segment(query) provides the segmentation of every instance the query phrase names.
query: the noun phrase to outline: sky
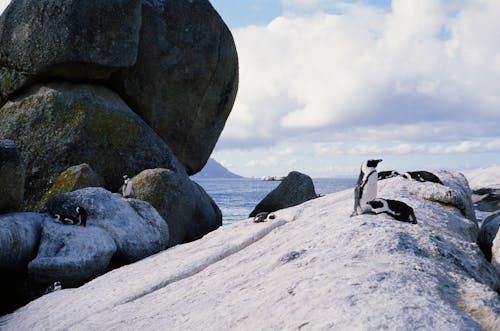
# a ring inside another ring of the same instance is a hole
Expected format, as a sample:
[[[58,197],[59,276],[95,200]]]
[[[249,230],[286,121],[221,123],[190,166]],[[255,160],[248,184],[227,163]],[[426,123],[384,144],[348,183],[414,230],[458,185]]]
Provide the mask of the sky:
[[[500,19],[500,0],[209,0],[232,31],[238,53],[240,78],[238,94],[232,111],[212,156],[233,172],[244,176],[285,175],[294,169],[315,177],[356,176],[363,159],[381,158],[380,170],[394,169],[399,171],[444,169],[462,170],[500,163]],[[0,0],[0,10],[9,2]]]

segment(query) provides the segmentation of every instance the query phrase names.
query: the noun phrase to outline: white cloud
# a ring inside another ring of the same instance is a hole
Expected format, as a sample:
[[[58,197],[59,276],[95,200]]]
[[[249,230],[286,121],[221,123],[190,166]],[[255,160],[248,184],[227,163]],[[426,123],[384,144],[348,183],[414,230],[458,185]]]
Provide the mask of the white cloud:
[[[419,0],[393,0],[392,9],[388,10],[357,4],[343,4],[339,1],[321,1],[289,0],[283,2],[286,8],[314,8],[306,15],[285,15],[277,18],[266,26],[253,26],[233,31],[240,59],[240,86],[236,103],[222,136],[220,146],[237,145],[248,148],[258,145],[272,145],[289,139],[321,131],[324,136],[333,138],[343,132],[342,139],[355,139],[357,133],[365,136],[367,127],[377,140],[386,139],[408,143],[423,139],[437,139],[454,136],[462,141],[475,138],[481,125],[497,127],[500,120],[500,95],[497,90],[500,79],[500,0]],[[329,14],[319,10],[342,5],[342,14]],[[379,126],[392,129],[380,133]]]

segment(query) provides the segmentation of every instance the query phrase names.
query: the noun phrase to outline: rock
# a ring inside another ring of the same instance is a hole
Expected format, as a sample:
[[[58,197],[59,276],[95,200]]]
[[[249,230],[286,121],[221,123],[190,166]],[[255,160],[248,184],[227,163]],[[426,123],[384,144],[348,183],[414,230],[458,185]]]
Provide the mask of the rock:
[[[14,141],[8,140],[0,140],[0,213],[15,210],[22,204],[24,195],[25,175],[25,168],[23,160]]]
[[[29,263],[28,268],[29,276],[46,287],[56,281],[60,281],[64,288],[79,286],[102,274],[106,271],[111,259],[117,248],[114,241],[106,231],[98,227],[92,226],[87,227],[63,225],[52,220],[44,223],[42,231],[40,246],[36,258]]]
[[[496,188],[482,188],[473,191],[473,197],[474,205],[477,210],[488,212],[492,212],[500,210],[500,189]]]
[[[360,215],[352,218],[353,189],[318,198],[297,206],[275,212],[276,219],[256,224],[251,219],[222,227],[197,241],[170,249],[138,262],[110,272],[79,288],[42,297],[10,315],[0,317],[0,325],[9,330],[53,329],[98,330],[131,330],[168,328],[174,330],[380,330],[384,329],[403,330],[411,329],[434,330],[498,330],[500,325],[499,279],[492,266],[482,257],[472,232],[463,232],[462,228],[474,228],[475,223],[464,217],[458,208],[423,199],[402,189],[397,181],[379,186],[380,196],[404,201],[413,207],[420,222],[416,225],[399,222],[386,215]],[[417,183],[406,183],[409,191]]]
[[[317,197],[312,179],[308,176],[295,171],[292,171],[283,179],[279,186],[269,193],[255,208],[250,214],[249,217],[253,217],[260,212],[272,212],[300,204]]]
[[[139,32],[141,24],[141,0],[84,1],[72,0],[55,0],[49,1],[27,0],[13,0],[0,17],[0,62],[4,67],[8,67],[17,71],[41,77],[54,77],[74,79],[99,79],[106,78],[117,69],[130,66],[136,62],[139,40]]]
[[[37,77],[27,75],[9,68],[0,67],[0,107],[4,105],[10,97],[16,92],[22,88],[35,82]]]
[[[495,237],[499,237],[498,236],[500,225],[500,213],[486,219],[481,226],[479,233],[478,239],[478,243],[485,256],[488,261],[492,261],[492,248]]]
[[[238,61],[236,49],[231,33],[208,0],[187,1],[143,0],[139,50],[137,61],[134,66],[123,70],[113,76],[113,87],[142,118],[163,138],[186,168],[190,175],[200,171],[207,161],[215,145],[228,117],[235,99],[238,82]]]
[[[159,167],[168,168],[180,173],[185,173],[183,167],[167,146],[116,94],[101,86],[77,85],[66,83],[51,83],[45,86],[39,85],[33,87],[13,101],[6,104],[0,109],[0,131],[8,139],[16,139],[27,167],[25,191],[30,193],[26,197],[25,209],[34,208],[61,172],[76,164],[86,163],[104,179],[106,189],[117,190],[123,182],[122,175],[138,173],[144,169]]]
[[[0,215],[0,275],[20,272],[25,268],[30,260],[36,255],[39,243],[42,223],[51,217],[45,214],[31,213],[12,213],[10,214]]]
[[[51,198],[62,193],[71,192],[82,188],[91,187],[100,187],[104,186],[104,182],[102,178],[94,172],[88,164],[84,163],[79,165],[68,168],[59,175],[50,189],[44,196],[39,203],[37,209],[43,209],[46,202]]]
[[[48,210],[52,213],[71,214],[78,205],[85,208],[88,214],[87,227],[98,227],[104,229],[114,240],[117,250],[113,257],[113,264],[118,266],[139,260],[165,249],[169,239],[169,229],[164,219],[148,204],[124,199],[118,194],[114,194],[102,188],[85,188],[76,191],[62,194],[50,199],[47,203]]]
[[[497,234],[494,239],[492,243],[491,252],[492,255],[491,262],[495,270],[498,277],[500,278],[500,232],[497,231]]]
[[[466,171],[463,172],[469,182],[470,186],[474,193],[472,197],[473,199],[475,208],[480,211],[489,212],[493,212],[500,209],[500,176],[497,175],[500,173],[500,165],[496,165],[489,167]]]
[[[210,197],[206,194],[204,190],[186,177],[167,169],[149,169],[144,171],[132,178],[134,190],[133,196],[142,200],[147,201],[159,212],[168,224],[170,232],[170,237],[169,246],[172,246],[201,238],[204,235],[222,225],[222,216],[219,209]]]

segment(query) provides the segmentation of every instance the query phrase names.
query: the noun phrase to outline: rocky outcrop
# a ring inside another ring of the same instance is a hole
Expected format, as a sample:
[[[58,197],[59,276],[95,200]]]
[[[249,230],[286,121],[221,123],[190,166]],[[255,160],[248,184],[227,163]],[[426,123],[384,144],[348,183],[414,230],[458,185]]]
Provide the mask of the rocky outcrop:
[[[0,213],[16,210],[22,203],[24,196],[25,174],[25,165],[14,141],[10,140],[0,140]]]
[[[498,235],[500,226],[500,212],[499,212],[485,219],[482,224],[480,230],[478,238],[478,243],[485,256],[488,261],[492,261],[492,249],[493,243],[495,239]],[[500,256],[497,256],[495,260],[500,261]]]
[[[466,218],[455,206],[428,200],[409,193],[416,182],[407,182],[407,190],[402,189],[399,182],[388,180],[378,188],[380,196],[402,200],[414,208],[419,223],[415,225],[396,221],[386,214],[352,216],[353,189],[315,199],[294,207],[275,212],[276,219],[257,224],[249,220],[225,226],[195,242],[179,246],[102,276],[77,289],[60,291],[40,298],[12,314],[0,318],[0,325],[7,329],[29,330],[35,327],[41,329],[160,329],[166,325],[173,330],[295,330],[299,329],[322,330],[371,330],[388,329],[401,330],[420,328],[426,330],[498,330],[500,326],[500,305],[498,296],[499,280],[492,267],[483,257],[475,241],[475,222]],[[46,314],[47,307],[51,307],[52,314]]]
[[[84,1],[72,0],[54,0],[50,1],[26,0],[12,0],[0,18],[0,63],[19,72],[45,77],[53,77],[75,79],[99,79],[106,78],[119,68],[131,66],[136,62],[139,40],[139,32],[141,25],[141,0]]]
[[[235,99],[238,82],[238,60],[235,46],[231,33],[208,0],[186,1],[170,1],[166,0],[152,1],[144,0],[142,8],[142,23],[138,58],[136,64],[116,74],[113,79],[113,86],[142,118],[167,142],[190,175],[200,171],[208,160],[228,117]]]
[[[62,172],[56,179],[49,190],[44,196],[39,203],[37,209],[43,209],[47,201],[51,198],[62,193],[71,192],[82,188],[91,187],[100,187],[104,186],[104,182],[102,178],[94,172],[88,164],[84,163],[79,165],[71,167]]]
[[[49,215],[34,213],[14,213],[10,214],[0,215],[0,276],[13,273],[19,272],[23,270],[31,259],[36,255],[39,243],[42,224],[45,220],[50,219]]]
[[[497,233],[492,243],[491,251],[492,259],[491,257],[491,262],[499,278],[500,278],[500,232],[497,231]]]
[[[133,196],[139,199],[150,202],[163,217],[168,224],[170,233],[170,237],[169,246],[172,246],[201,238],[205,234],[213,230],[222,225],[222,216],[219,209],[210,197],[206,194],[204,190],[186,177],[167,169],[149,169],[144,171],[132,178],[134,190]]]
[[[92,279],[104,273],[107,269],[113,255],[117,249],[114,241],[106,231],[98,227],[92,226],[85,227],[62,225],[52,220],[44,223],[41,238],[40,244],[36,258],[29,263],[28,268],[29,277],[45,287],[59,280],[64,288],[71,287],[77,287]]]
[[[282,181],[279,186],[269,193],[254,209],[250,214],[249,217],[253,217],[261,212],[271,212],[300,204],[317,197],[312,179],[308,176],[295,171],[288,174]]]
[[[68,215],[74,214],[74,210],[78,206],[84,207],[88,214],[87,227],[94,226],[104,229],[114,241],[116,246],[116,252],[113,256],[113,264],[121,265],[137,261],[165,249],[169,240],[169,230],[167,224],[157,212],[148,203],[130,203],[118,194],[114,194],[101,188],[87,188],[56,196],[47,202],[47,207],[50,212]]]
[[[472,198],[476,209],[480,211],[489,212],[500,210],[500,178],[498,175],[500,172],[500,165],[490,166],[490,167],[466,171],[464,173],[468,180],[473,191],[473,195]]]
[[[144,169],[161,166],[184,174],[184,169],[164,142],[113,92],[100,86],[64,83],[52,83],[45,86],[41,85],[35,86],[14,101],[6,104],[0,111],[0,130],[6,138],[17,139],[27,168],[25,191],[30,193],[26,197],[25,208],[34,207],[62,171],[75,164],[88,163],[95,172],[104,178],[106,189],[115,190],[121,186],[123,174],[137,173]]]

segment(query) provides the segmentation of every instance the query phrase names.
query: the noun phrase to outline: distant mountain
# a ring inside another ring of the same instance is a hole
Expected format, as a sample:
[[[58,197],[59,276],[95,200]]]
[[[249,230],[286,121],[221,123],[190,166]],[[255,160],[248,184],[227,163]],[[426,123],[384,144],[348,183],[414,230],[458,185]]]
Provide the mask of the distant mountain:
[[[241,178],[243,177],[233,173],[227,169],[215,160],[210,158],[204,168],[198,173],[191,177],[195,179],[198,178]]]

